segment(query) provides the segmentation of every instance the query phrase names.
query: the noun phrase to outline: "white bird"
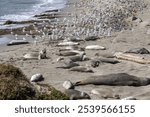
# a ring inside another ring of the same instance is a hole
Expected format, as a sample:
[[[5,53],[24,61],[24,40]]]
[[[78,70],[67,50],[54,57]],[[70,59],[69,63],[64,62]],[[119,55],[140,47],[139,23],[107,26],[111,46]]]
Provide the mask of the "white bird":
[[[23,40],[26,40],[25,36],[24,38],[23,36]]]
[[[15,39],[18,40],[18,36],[19,35],[15,34]]]

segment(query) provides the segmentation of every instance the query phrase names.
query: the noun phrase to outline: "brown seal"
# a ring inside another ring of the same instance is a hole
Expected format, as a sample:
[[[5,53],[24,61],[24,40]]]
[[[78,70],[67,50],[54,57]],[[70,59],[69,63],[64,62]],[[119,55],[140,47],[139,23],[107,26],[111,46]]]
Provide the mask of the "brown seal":
[[[148,78],[141,78],[131,75],[130,75],[126,73],[117,73],[115,74],[103,75],[95,76],[91,76],[90,78],[76,82],[75,85],[75,86],[82,85],[86,85],[90,84],[97,85],[102,85],[117,86],[142,86],[149,85],[150,83],[150,79]]]

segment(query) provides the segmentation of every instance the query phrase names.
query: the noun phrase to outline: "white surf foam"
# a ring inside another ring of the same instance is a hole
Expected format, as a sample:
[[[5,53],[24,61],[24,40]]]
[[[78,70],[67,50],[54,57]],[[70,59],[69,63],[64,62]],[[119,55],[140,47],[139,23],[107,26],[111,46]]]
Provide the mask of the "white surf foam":
[[[0,45],[3,44],[5,44],[11,41],[12,40],[6,37],[0,37]]]
[[[40,13],[45,11],[47,10],[60,9],[64,7],[65,3],[66,0],[40,0],[39,3],[35,4],[32,8],[29,8],[31,9],[25,12],[21,12],[16,14],[8,14],[0,17],[1,23],[4,21],[8,20],[17,21],[22,21],[34,19],[33,16]]]

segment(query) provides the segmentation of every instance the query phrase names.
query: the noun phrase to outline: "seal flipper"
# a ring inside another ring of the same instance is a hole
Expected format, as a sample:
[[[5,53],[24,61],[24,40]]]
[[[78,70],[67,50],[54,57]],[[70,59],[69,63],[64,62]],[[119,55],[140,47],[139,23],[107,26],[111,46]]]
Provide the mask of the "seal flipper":
[[[81,83],[83,82],[82,81],[77,81],[79,82],[75,82],[74,85],[74,86],[85,85]]]

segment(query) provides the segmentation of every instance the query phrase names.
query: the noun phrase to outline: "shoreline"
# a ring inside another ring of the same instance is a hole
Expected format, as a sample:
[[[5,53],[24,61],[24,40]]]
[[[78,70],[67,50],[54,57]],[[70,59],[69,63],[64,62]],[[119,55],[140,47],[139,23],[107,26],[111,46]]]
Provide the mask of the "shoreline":
[[[120,60],[119,59],[120,63],[113,65],[115,64],[102,63],[98,68],[91,68],[95,73],[83,73],[71,71],[63,69],[57,69],[56,67],[61,64],[55,60],[61,56],[55,55],[61,47],[57,47],[56,44],[63,41],[61,40],[55,40],[58,42],[51,45],[50,41],[56,41],[54,40],[50,40],[48,35],[43,40],[35,46],[33,43],[25,45],[10,46],[6,46],[0,47],[0,63],[11,64],[20,68],[26,75],[29,80],[32,75],[37,73],[41,73],[46,79],[40,83],[46,83],[51,85],[57,89],[63,91],[62,85],[64,81],[69,80],[73,82],[79,81],[93,75],[104,75],[114,73],[126,73],[140,77],[150,77],[149,70],[150,72],[150,68],[148,64],[141,64],[124,60]],[[98,55],[109,54],[109,53],[113,54],[116,52],[123,52],[128,50],[132,48],[144,47],[150,51],[150,46],[148,45],[149,41],[149,34],[147,34],[149,27],[143,26],[141,29],[141,23],[137,23],[133,21],[132,24],[136,23],[136,26],[134,26],[130,29],[123,30],[114,34],[114,35],[103,37],[97,40],[93,41],[81,41],[79,47],[85,47],[88,45],[100,45],[106,47],[106,50],[85,50],[86,55],[90,58],[94,58],[96,53]],[[85,86],[79,86],[75,88],[78,90],[83,91],[89,94],[93,100],[96,99],[114,99],[113,96],[109,98],[104,98],[102,95],[105,92],[111,92],[115,95],[120,95],[120,98],[128,97],[129,96],[133,96],[139,99],[150,99],[150,94],[149,90],[150,86],[135,87],[125,86],[106,86],[102,85],[100,86],[90,85]],[[71,26],[72,21],[69,21],[70,24],[66,24],[66,22],[60,22],[66,18],[66,20],[70,20],[72,15],[76,14],[78,17],[82,17],[78,14],[84,10],[86,6],[79,7],[77,10],[75,7],[75,3],[82,3],[82,0],[75,0],[67,2],[67,7],[63,8],[60,12],[61,17],[59,22],[51,22],[47,23],[46,20],[44,23],[50,31],[56,31],[51,29],[57,28],[59,29],[66,28],[66,25],[69,25],[69,35],[72,29],[72,24]],[[28,60],[24,61],[20,59],[26,53],[42,50],[41,49],[46,47],[48,59],[34,60]],[[137,16],[138,17],[142,18],[143,22],[149,21],[150,15],[148,15],[148,11],[150,11],[149,7],[143,10],[143,14],[139,12]],[[100,90],[100,95],[91,93],[92,89]],[[82,65],[90,64],[90,61],[83,61],[78,63]],[[41,25],[36,24],[37,29],[43,29],[43,24],[38,23]],[[67,35],[63,38],[67,39],[74,36]],[[35,34],[38,39],[41,35],[37,36],[39,34]],[[34,41],[30,35],[29,37],[27,37]],[[145,55],[143,56],[150,57],[149,55]],[[25,35],[21,35],[20,38],[21,38]],[[78,23],[77,27],[80,26]],[[108,96],[109,97],[109,93]]]
[[[15,5],[15,3],[11,3],[9,4],[8,2],[8,6],[12,7],[10,6],[14,5],[14,6],[18,7],[17,13],[16,14],[15,9],[12,9],[12,12],[7,13],[7,10],[2,8],[2,14],[0,16],[0,20],[1,18],[0,24],[6,23],[4,22],[8,20],[9,20],[21,22],[21,21],[36,20],[34,17],[34,15],[37,15],[49,10],[51,10],[60,9],[64,7],[66,2],[65,1],[67,0],[60,0],[56,1],[50,0],[43,1],[39,1],[35,2],[34,0],[30,2],[28,1],[27,1],[23,3],[17,2],[21,5],[20,6],[17,4]],[[24,11],[21,6],[25,7],[25,5],[28,9],[25,8]],[[4,3],[5,5],[7,4],[5,3]],[[3,13],[5,12],[6,14]],[[36,3],[33,3],[34,2]]]

